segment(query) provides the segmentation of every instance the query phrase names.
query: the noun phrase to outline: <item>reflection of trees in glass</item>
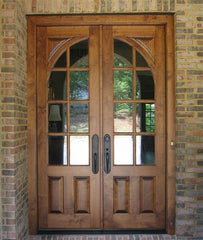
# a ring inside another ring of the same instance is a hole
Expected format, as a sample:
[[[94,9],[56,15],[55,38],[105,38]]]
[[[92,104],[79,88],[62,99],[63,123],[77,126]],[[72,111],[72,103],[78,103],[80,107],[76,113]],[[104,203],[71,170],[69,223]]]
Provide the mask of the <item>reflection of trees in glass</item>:
[[[132,132],[133,130],[133,103],[114,103],[114,131],[117,132]]]
[[[128,112],[130,116],[131,114],[132,116],[133,108],[133,104],[129,103],[115,103],[114,106],[114,112],[117,113],[118,118],[120,116],[121,118],[123,113],[125,116]]]
[[[145,104],[145,116],[146,128],[146,132],[154,132],[155,128],[155,105],[153,104]]]
[[[127,71],[123,70],[119,71],[115,70],[117,71],[114,71],[114,99],[132,99],[133,97],[133,86],[132,88],[133,76],[132,71]]]
[[[88,132],[88,112],[89,112],[88,108],[88,104],[86,103],[80,103],[76,104],[72,103],[74,104],[70,104],[70,132]]]
[[[132,67],[132,63],[127,60],[127,59],[122,56],[118,55],[119,54],[114,53],[114,67]]]
[[[88,99],[88,72],[86,71],[72,71],[74,72],[70,72],[70,99],[75,100],[84,100]]]

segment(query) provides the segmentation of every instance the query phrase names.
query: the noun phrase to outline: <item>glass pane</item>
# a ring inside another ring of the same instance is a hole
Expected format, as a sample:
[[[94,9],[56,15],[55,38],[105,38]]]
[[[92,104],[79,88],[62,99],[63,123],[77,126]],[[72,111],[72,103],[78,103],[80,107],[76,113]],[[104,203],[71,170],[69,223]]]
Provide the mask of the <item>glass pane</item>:
[[[133,104],[131,103],[114,103],[114,131],[117,132],[132,132],[133,130]]]
[[[133,137],[131,136],[114,136],[114,165],[133,165]]]
[[[67,104],[49,104],[49,116],[48,114],[49,127],[48,125],[49,132],[66,132],[67,130]]]
[[[153,136],[136,136],[136,164],[139,165],[151,165],[155,163],[155,159],[154,155],[155,155],[154,143],[155,137]]]
[[[67,67],[67,61],[66,52],[64,52],[59,58],[55,64],[54,67]]]
[[[115,70],[114,73],[114,99],[120,99],[118,100],[125,99],[132,99],[133,97],[133,89],[132,85],[133,81],[133,75],[132,71],[119,71]]]
[[[89,136],[70,136],[70,165],[89,165]]]
[[[153,76],[151,72],[152,71],[137,71],[136,74],[136,98],[139,99],[154,99],[154,83]]]
[[[72,71],[74,72],[70,72],[70,99],[73,100],[87,100],[88,98],[88,72],[86,71]]]
[[[136,67],[149,67],[148,64],[142,55],[137,51],[136,52]]]
[[[67,89],[66,72],[64,71],[55,71],[51,72],[51,75],[49,79],[49,88],[48,99],[51,100],[66,100],[67,96]]]
[[[137,103],[136,106],[136,131],[139,132],[154,132],[155,130],[155,104],[147,103]]]
[[[67,165],[67,136],[50,136],[48,137],[49,155],[49,165]]]
[[[114,67],[132,67],[132,47],[126,43],[118,40],[114,39]]]
[[[88,132],[89,130],[88,118],[89,112],[88,107],[88,103],[76,103],[78,104],[73,103],[71,104],[70,105],[70,132],[75,133],[81,133]]]
[[[88,67],[88,40],[84,40],[74,45],[70,48],[70,67]]]

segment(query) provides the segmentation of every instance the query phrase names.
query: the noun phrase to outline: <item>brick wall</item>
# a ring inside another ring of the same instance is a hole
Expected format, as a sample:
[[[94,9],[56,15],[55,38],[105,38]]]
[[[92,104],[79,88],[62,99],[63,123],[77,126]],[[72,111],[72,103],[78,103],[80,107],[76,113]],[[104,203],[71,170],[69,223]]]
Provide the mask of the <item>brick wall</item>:
[[[1,174],[2,172],[1,167],[2,163],[1,159],[2,161],[1,152],[2,145],[1,136],[1,104],[0,106],[0,197],[1,195],[1,189],[2,185],[1,180]],[[1,235],[2,237],[2,211],[1,196],[0,198],[0,239],[2,239]],[[2,39],[0,36],[0,49],[1,49],[2,43]],[[0,88],[1,86],[1,66],[0,68]],[[0,67],[1,65],[1,56],[2,58],[1,50],[0,51]],[[1,9],[0,7],[0,18],[1,20],[2,18]],[[0,23],[0,33],[2,30],[2,26]],[[1,93],[0,95],[0,104],[1,102]],[[0,5],[1,7],[1,0],[0,1]]]
[[[2,239],[26,239],[28,226],[27,187],[27,155],[26,151],[27,147],[27,115],[26,111],[27,106],[26,87],[26,23],[24,5],[23,1],[5,0],[1,1],[2,16],[1,20],[2,24],[2,28],[1,35],[3,44],[1,48],[2,61],[1,68],[1,107],[2,111],[1,124],[1,136],[2,144],[1,149],[2,157],[1,171],[2,189],[1,195],[2,207],[2,220],[3,224],[2,229]]]
[[[163,12],[172,11],[176,11],[176,66],[177,70],[176,85],[176,128],[177,156],[176,160],[177,172],[177,188],[176,234],[179,239],[201,239],[203,236],[203,222],[202,218],[203,206],[203,194],[201,186],[202,174],[200,169],[203,163],[203,155],[202,144],[203,140],[202,123],[203,84],[202,77],[203,73],[202,56],[203,45],[202,32],[202,21],[201,12],[203,12],[202,0],[93,0],[25,0],[25,5],[23,4],[24,0],[2,0],[2,39],[3,45],[1,49],[2,63],[1,72],[2,70],[1,92],[2,100],[1,104],[2,112],[1,125],[2,135],[2,145],[1,149],[3,162],[1,171],[2,177],[3,239],[29,239],[23,235],[27,234],[27,187],[26,183],[27,177],[26,136],[26,78],[25,74],[26,70],[26,38],[25,13],[33,14],[38,13],[42,14],[49,13],[85,13],[155,11]],[[162,236],[140,236],[140,239],[157,239]],[[139,239],[139,236],[132,236],[133,239]],[[39,237],[34,237],[31,239],[42,239]],[[169,239],[169,235],[164,237]],[[64,237],[60,239],[69,239]]]
[[[202,121],[203,113],[202,115],[203,108],[202,104],[203,90],[203,64],[202,52],[203,48],[202,23],[203,18],[200,17],[203,10],[203,5],[200,4],[200,1],[189,0],[187,1],[177,1],[176,8],[176,63],[177,70],[176,91],[176,113],[177,131],[176,133],[177,145],[177,204],[176,231],[178,235],[192,237],[203,237],[203,228],[202,213],[203,207],[202,202],[203,190],[200,184],[202,182],[201,167],[203,163],[203,153],[202,149],[203,143]]]

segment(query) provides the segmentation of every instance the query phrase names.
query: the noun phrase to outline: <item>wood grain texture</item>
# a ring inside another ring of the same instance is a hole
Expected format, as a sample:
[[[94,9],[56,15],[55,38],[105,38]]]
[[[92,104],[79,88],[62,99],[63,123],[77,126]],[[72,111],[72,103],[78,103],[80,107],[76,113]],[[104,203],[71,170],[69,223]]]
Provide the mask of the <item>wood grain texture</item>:
[[[129,177],[114,177],[113,189],[114,193],[113,192],[114,210],[114,214],[117,213],[127,213],[129,212],[130,196],[129,181]]]
[[[74,201],[75,205],[74,210],[75,213],[90,213],[90,178],[88,177],[75,177],[74,180]]]
[[[63,213],[64,211],[64,181],[63,177],[49,177],[49,212],[52,213]]]
[[[154,177],[140,177],[140,213],[155,213],[155,205],[156,199],[155,190],[156,186],[155,179]]]

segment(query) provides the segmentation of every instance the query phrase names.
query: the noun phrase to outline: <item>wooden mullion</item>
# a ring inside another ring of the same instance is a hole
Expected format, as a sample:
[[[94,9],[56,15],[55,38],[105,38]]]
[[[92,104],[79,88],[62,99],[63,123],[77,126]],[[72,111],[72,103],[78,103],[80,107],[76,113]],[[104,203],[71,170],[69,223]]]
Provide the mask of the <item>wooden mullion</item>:
[[[113,67],[113,70],[120,71],[127,71],[131,70],[132,72],[133,68],[134,67]]]
[[[56,68],[51,68],[51,71],[53,72],[56,71],[54,72],[59,71],[67,71],[67,68],[63,67],[60,67]]]
[[[85,103],[83,104],[87,103],[90,103],[90,100],[69,100],[69,103]]]
[[[73,72],[71,71],[89,71],[89,68],[81,68],[83,67],[79,68],[77,68],[73,67],[75,68],[71,67],[70,66],[69,71]]]
[[[136,67],[136,70],[139,71],[151,71],[151,68],[149,67]]]
[[[150,100],[144,99],[137,99],[136,98],[135,103],[154,103],[155,105],[155,100],[148,99]]]
[[[48,100],[48,102],[47,100],[48,104],[64,104],[68,102],[65,100]]]
[[[155,136],[157,134],[154,132],[136,132],[136,134],[134,135],[139,136],[149,136],[147,135],[151,136]]]

